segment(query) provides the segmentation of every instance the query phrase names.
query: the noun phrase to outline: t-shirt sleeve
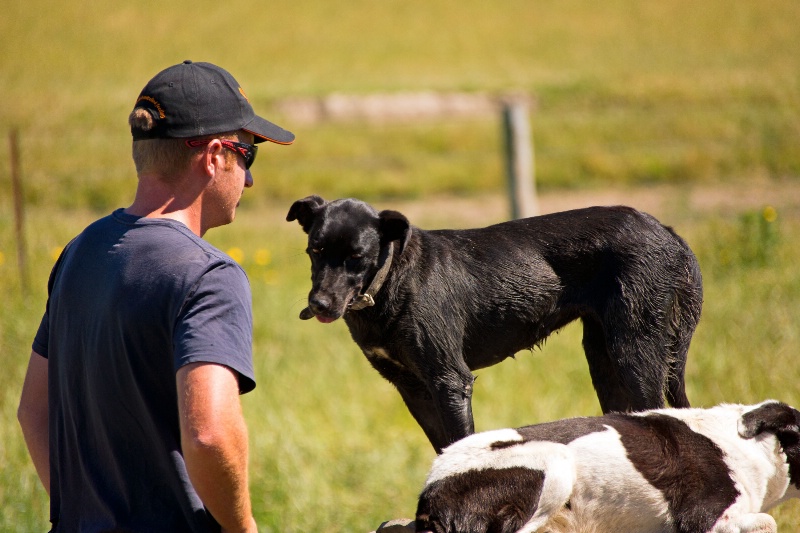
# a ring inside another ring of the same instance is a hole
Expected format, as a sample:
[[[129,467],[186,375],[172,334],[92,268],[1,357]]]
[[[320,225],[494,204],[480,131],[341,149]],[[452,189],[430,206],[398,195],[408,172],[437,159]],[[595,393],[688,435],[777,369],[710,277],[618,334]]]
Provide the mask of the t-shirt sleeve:
[[[185,302],[174,331],[174,363],[176,371],[186,364],[200,362],[216,363],[229,367],[238,374],[240,393],[244,394],[255,388],[252,354],[252,304],[249,283],[242,269],[234,263],[223,262],[215,265],[202,275]]]
[[[61,253],[51,270],[48,281],[48,299],[45,310],[38,329],[32,344],[32,350],[44,357],[48,359],[49,347],[49,299],[52,292],[56,277],[66,251],[72,243],[71,240]]]
[[[46,358],[48,357],[49,320],[47,311],[45,311],[32,344],[32,350],[42,356]]]

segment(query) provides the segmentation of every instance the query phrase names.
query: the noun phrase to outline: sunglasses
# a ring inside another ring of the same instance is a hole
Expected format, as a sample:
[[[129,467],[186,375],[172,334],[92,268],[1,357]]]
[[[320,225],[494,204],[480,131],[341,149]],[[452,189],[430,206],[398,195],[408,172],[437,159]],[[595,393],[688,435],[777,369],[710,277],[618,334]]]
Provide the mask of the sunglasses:
[[[256,157],[258,149],[256,145],[222,139],[218,139],[224,147],[236,152],[244,158],[245,168],[249,169],[253,163]],[[215,139],[209,139],[207,140],[189,140],[185,141],[186,145],[193,148],[207,145]]]

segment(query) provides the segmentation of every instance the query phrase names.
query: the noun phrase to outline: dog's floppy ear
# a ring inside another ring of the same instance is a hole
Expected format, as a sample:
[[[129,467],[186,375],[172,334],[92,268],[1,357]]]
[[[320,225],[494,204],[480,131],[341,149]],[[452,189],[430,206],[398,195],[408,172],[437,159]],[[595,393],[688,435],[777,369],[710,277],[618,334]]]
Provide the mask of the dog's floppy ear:
[[[307,234],[319,209],[326,204],[325,200],[319,196],[312,195],[305,198],[295,201],[292,205],[286,217],[289,222],[297,220]]]
[[[410,224],[407,218],[402,214],[396,211],[390,210],[384,210],[379,213],[379,228],[382,243],[388,243],[394,241],[401,241],[397,251],[398,255],[401,253],[411,237],[412,232]]]
[[[743,414],[738,424],[738,431],[740,436],[746,439],[753,438],[760,434],[767,432],[775,434],[791,431],[797,432],[800,431],[800,427],[798,427],[800,413],[791,407],[781,402],[773,401],[762,403],[759,407]]]
[[[791,484],[800,490],[800,412],[781,402],[770,401],[760,405],[755,409],[744,414],[739,421],[739,434],[744,438],[752,438],[761,433],[768,432],[775,435],[786,458],[789,468],[789,479]]]

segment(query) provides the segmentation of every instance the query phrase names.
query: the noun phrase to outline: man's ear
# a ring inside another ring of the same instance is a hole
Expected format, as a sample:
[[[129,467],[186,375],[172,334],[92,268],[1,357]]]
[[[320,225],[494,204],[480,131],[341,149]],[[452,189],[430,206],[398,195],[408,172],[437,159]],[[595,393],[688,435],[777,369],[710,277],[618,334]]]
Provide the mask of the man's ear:
[[[791,407],[783,403],[775,401],[771,401],[761,405],[754,409],[743,414],[738,424],[738,431],[740,436],[746,439],[753,438],[762,433],[767,432],[775,434],[787,431],[798,431],[798,412]]]
[[[219,140],[220,139],[214,139],[202,148],[200,161],[199,162],[202,166],[203,171],[208,179],[213,179],[218,170],[225,168],[224,148]]]
[[[401,253],[410,239],[412,231],[409,221],[404,215],[396,211],[390,210],[384,210],[379,213],[379,229],[382,244],[388,243],[394,241],[399,241],[398,255]]]
[[[318,212],[327,202],[319,196],[312,195],[305,198],[295,201],[292,205],[286,217],[287,222],[297,220],[307,234],[308,233]]]

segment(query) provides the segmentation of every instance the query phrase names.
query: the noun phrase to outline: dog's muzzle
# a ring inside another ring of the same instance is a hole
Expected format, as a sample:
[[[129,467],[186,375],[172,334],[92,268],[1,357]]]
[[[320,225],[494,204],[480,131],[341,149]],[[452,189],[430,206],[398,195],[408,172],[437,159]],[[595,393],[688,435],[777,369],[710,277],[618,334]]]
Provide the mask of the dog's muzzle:
[[[386,252],[381,254],[383,256],[381,265],[372,282],[365,292],[356,296],[347,307],[347,311],[357,311],[375,305],[374,295],[379,291],[387,276],[392,262],[394,250],[394,242],[390,242],[386,248]],[[315,316],[309,307],[305,307],[299,314],[299,318],[303,320],[308,320]]]

